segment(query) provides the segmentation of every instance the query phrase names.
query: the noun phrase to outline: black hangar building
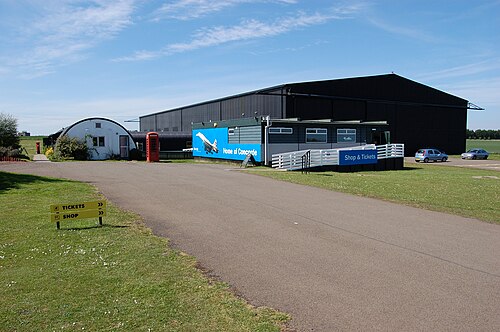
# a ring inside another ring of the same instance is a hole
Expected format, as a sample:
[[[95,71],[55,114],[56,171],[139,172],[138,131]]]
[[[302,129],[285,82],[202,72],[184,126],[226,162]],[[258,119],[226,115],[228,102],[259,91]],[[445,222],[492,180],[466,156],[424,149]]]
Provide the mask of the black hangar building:
[[[404,143],[406,156],[412,156],[419,147],[437,147],[451,154],[459,154],[465,150],[467,115],[470,103],[466,100],[395,74],[285,84],[191,105],[163,111],[140,117],[140,132],[156,131],[166,138],[161,144],[163,149],[181,149],[191,146],[192,125],[196,123],[206,123],[247,118],[263,118],[268,116],[272,119],[322,120],[329,119],[333,121],[384,122],[388,125],[381,131],[374,132],[368,143],[382,144],[391,143]],[[174,146],[170,146],[167,137],[176,142]]]

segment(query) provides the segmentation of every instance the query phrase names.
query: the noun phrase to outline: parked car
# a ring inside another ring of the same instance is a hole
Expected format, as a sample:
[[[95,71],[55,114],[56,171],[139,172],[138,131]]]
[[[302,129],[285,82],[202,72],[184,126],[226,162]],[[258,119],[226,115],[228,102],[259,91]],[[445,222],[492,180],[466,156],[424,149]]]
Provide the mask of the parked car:
[[[486,151],[482,149],[474,148],[475,149],[471,149],[466,152],[461,154],[461,158],[464,159],[487,159],[489,155],[490,154]]]
[[[425,149],[420,149],[416,152],[415,157],[415,161],[418,162],[422,161],[426,163],[430,161],[439,161],[446,162],[448,158],[448,155],[444,152],[434,148],[423,148]]]

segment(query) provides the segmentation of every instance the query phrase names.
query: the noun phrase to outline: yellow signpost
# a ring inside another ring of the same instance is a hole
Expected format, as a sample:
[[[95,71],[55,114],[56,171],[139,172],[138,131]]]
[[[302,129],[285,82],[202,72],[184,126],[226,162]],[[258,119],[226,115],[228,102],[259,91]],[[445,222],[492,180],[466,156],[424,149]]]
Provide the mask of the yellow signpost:
[[[57,229],[61,228],[60,227],[60,221],[65,221],[82,219],[89,218],[99,218],[99,224],[102,225],[102,217],[106,215],[106,200],[99,200],[97,201],[93,201],[76,203],[66,204],[54,204],[50,205],[50,217],[52,222],[56,222]]]

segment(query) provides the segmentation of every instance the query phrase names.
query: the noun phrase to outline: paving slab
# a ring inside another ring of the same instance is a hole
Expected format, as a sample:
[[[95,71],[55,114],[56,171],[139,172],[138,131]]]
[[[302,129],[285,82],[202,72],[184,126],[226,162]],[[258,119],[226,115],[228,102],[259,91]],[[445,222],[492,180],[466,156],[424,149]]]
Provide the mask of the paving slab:
[[[33,161],[38,162],[50,162],[50,161],[47,157],[46,155],[42,154],[35,154],[33,157]]]

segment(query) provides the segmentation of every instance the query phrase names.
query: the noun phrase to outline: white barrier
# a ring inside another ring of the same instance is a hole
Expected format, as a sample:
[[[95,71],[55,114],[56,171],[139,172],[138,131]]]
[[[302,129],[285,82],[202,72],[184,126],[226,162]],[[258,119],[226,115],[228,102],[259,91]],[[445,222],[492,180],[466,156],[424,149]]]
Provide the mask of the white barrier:
[[[272,156],[272,167],[274,168],[286,170],[300,170],[305,167],[303,161],[306,154],[310,152],[309,168],[330,165],[339,165],[339,151],[344,150],[377,150],[377,159],[398,158],[404,157],[404,144],[393,144],[379,145],[369,144],[367,145],[350,147],[346,148],[332,149],[316,149],[296,151],[284,153],[274,154]]]

